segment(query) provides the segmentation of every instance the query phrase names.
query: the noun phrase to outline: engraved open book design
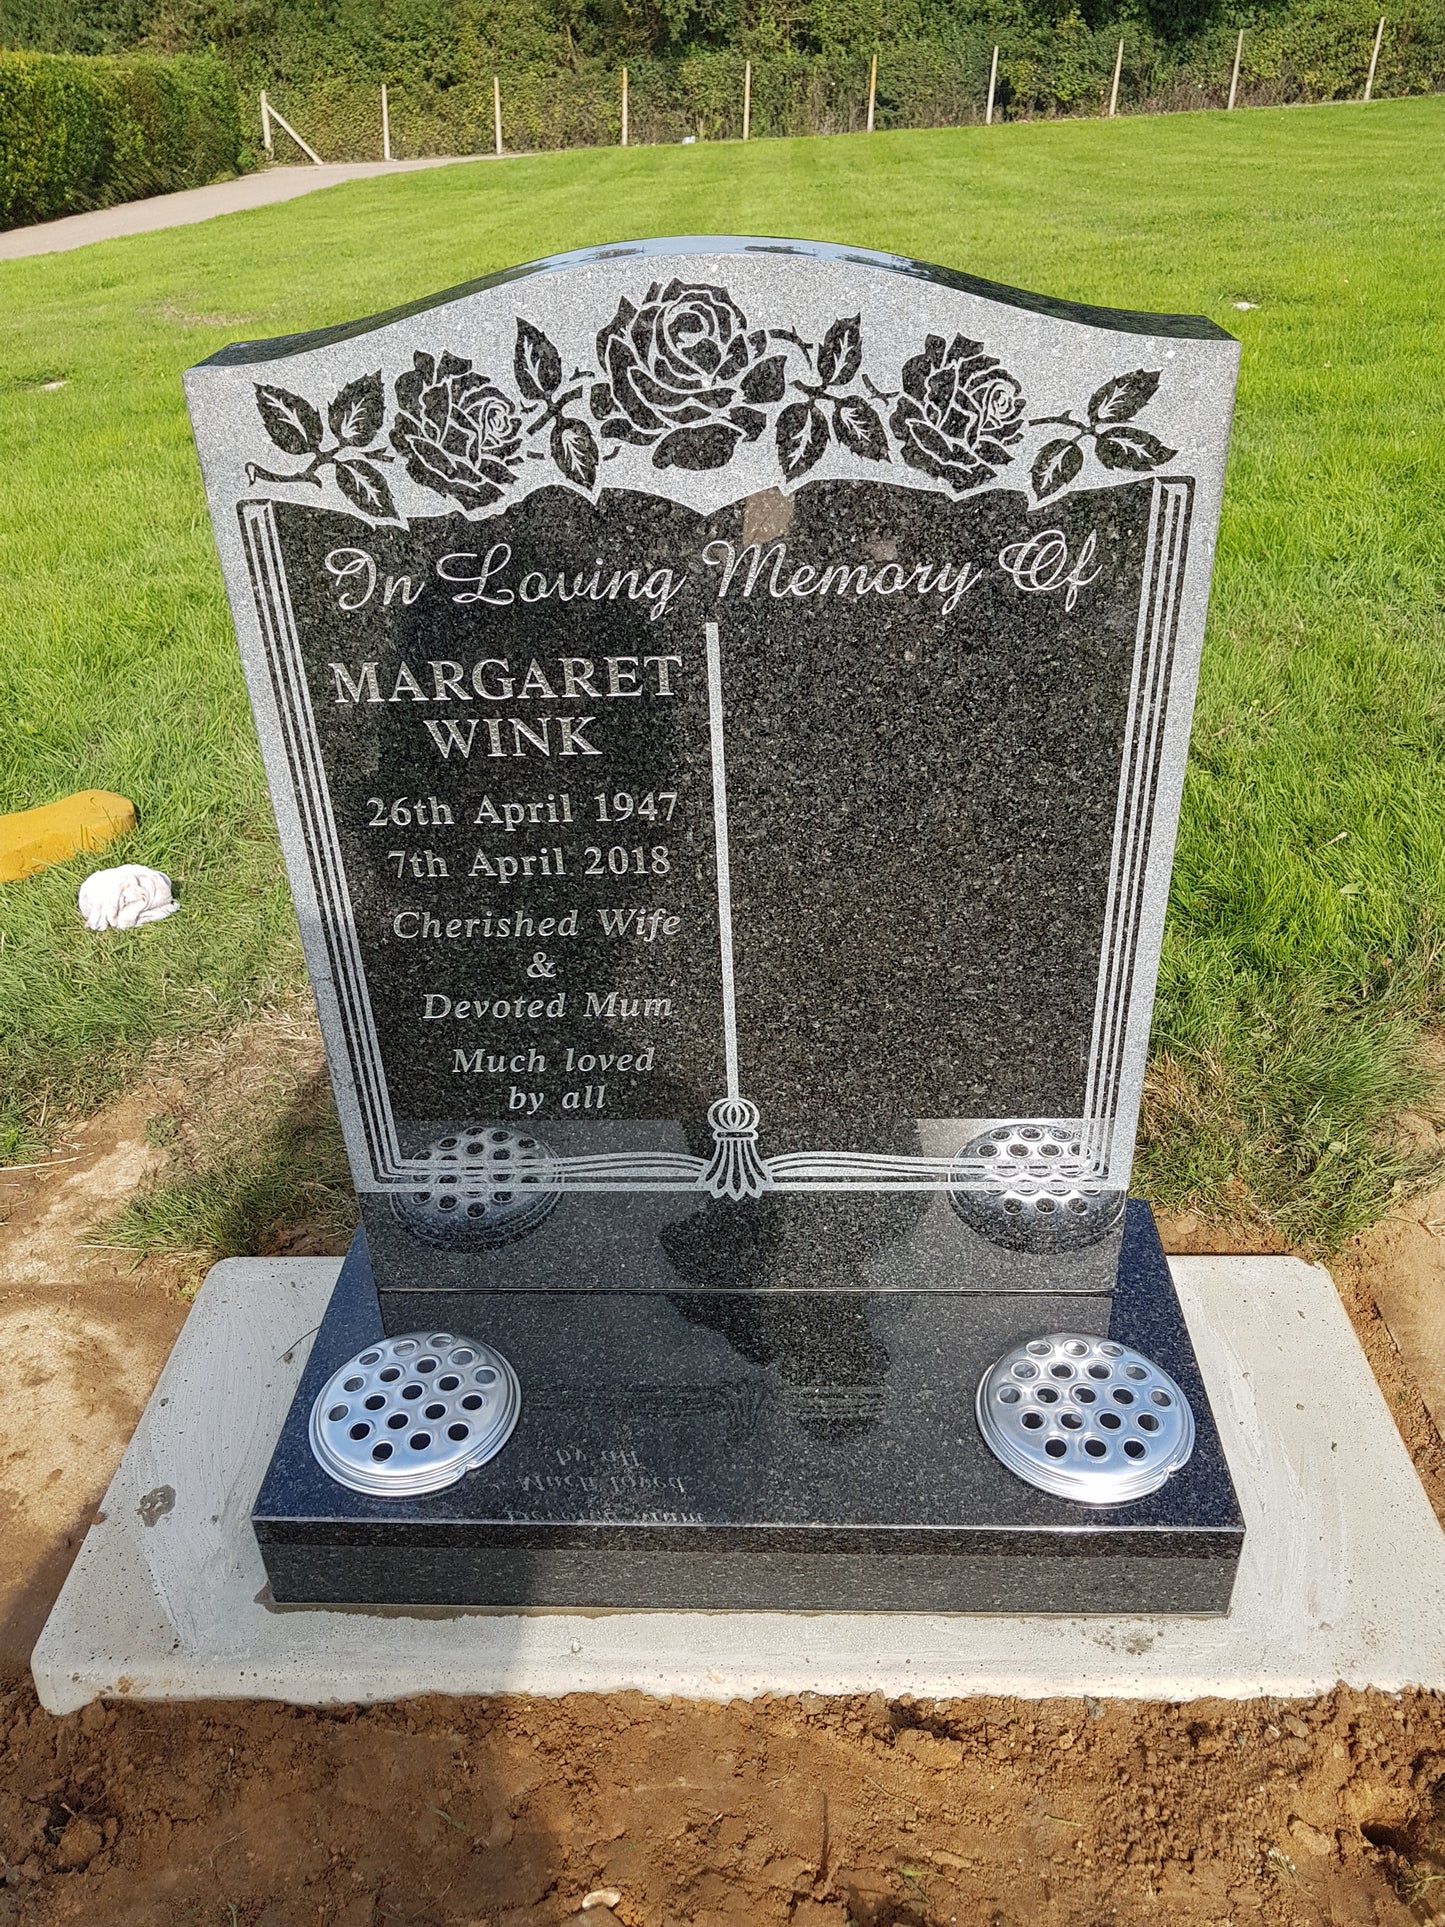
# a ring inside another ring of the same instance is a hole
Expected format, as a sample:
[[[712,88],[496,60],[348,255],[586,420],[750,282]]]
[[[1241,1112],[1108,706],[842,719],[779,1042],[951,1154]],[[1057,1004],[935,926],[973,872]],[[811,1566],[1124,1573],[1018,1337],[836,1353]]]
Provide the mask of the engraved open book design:
[[[740,1085],[732,926],[724,647],[719,623],[706,624],[705,644],[712,814],[726,1086],[708,1110],[714,1148],[708,1157],[663,1151],[557,1155],[538,1145],[529,1180],[548,1190],[649,1190],[696,1187],[718,1197],[756,1197],[768,1190],[953,1188],[991,1185],[996,1174],[987,1156],[958,1151],[938,1157],[816,1149],[765,1156],[758,1143],[763,1118]],[[1068,1122],[1078,1141],[1041,1146],[1039,1175],[1106,1183],[1111,1173],[1121,1088],[1121,1072],[1152,808],[1163,741],[1162,716],[1170,681],[1191,495],[1190,482],[1170,479],[1152,483],[1124,756],[1119,775],[1115,830],[1083,1116]],[[321,754],[270,504],[253,502],[242,509],[257,598],[313,859],[318,899],[329,908],[325,930],[354,1058],[372,1168],[378,1186],[407,1185],[438,1172],[437,1156],[405,1156],[395,1123]],[[1040,1131],[1042,1120],[1014,1120]]]

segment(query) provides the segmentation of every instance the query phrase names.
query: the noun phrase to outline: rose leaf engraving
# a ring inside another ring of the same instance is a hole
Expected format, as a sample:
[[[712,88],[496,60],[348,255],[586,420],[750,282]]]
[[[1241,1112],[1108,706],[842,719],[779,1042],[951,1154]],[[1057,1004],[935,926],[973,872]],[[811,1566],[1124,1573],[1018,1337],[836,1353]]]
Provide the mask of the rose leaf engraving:
[[[554,421],[550,441],[550,451],[554,462],[566,478],[582,490],[590,492],[596,484],[600,456],[596,438],[587,423],[572,417],[560,416]]]
[[[279,387],[256,383],[255,392],[259,411],[266,430],[272,441],[286,453],[297,456],[315,453],[320,447],[324,432],[321,417],[315,408],[301,396]]]
[[[1081,470],[1086,448],[1090,445],[1103,468],[1144,474],[1173,459],[1178,452],[1128,420],[1153,398],[1161,381],[1160,371],[1138,370],[1113,377],[1094,392],[1088,406],[1088,421],[1081,421],[1071,414],[1036,419],[1030,426],[1056,425],[1072,432],[1068,436],[1048,442],[1036,455],[1032,469],[1033,486],[1039,500],[1053,494],[1075,478]]]
[[[838,319],[830,326],[818,351],[817,365],[819,379],[826,387],[843,386],[854,379],[861,365],[862,353],[861,314]]]
[[[1113,377],[1102,385],[1090,399],[1088,410],[1090,421],[1095,425],[1116,423],[1131,419],[1155,395],[1161,378],[1161,372],[1141,370]]]
[[[776,445],[785,480],[793,481],[817,463],[828,443],[828,429],[826,419],[816,403],[810,400],[790,404],[779,415],[776,427]]]
[[[322,471],[336,464],[338,457],[349,450],[349,435],[363,442],[379,431],[384,411],[379,374],[350,383],[331,403],[328,413],[337,440],[329,450],[323,446],[324,430],[320,414],[310,402],[291,391],[271,385],[256,385],[257,406],[270,438],[291,456],[311,458],[303,470],[288,475],[277,473],[250,461],[245,465],[249,482],[303,483],[320,489]]]
[[[1095,452],[1102,465],[1110,469],[1146,472],[1171,460],[1177,452],[1146,431],[1130,423],[1098,432],[1095,438]]]
[[[341,445],[348,447],[363,447],[380,433],[384,421],[385,405],[381,374],[379,370],[373,374],[360,377],[345,385],[329,405],[328,415],[331,431]]]
[[[399,520],[388,482],[382,471],[371,462],[354,458],[348,461],[338,461],[335,466],[335,479],[342,494],[356,507],[375,520]]]
[[[514,370],[518,388],[527,400],[535,402],[548,400],[561,385],[563,372],[560,354],[544,331],[518,316],[514,361]]]
[[[1060,439],[1045,444],[1034,460],[1031,479],[1036,497],[1041,500],[1063,488],[1079,474],[1083,465],[1083,453],[1078,440]]]
[[[889,460],[888,439],[883,423],[875,409],[859,396],[839,398],[834,404],[833,425],[838,441],[855,455],[872,460]]]

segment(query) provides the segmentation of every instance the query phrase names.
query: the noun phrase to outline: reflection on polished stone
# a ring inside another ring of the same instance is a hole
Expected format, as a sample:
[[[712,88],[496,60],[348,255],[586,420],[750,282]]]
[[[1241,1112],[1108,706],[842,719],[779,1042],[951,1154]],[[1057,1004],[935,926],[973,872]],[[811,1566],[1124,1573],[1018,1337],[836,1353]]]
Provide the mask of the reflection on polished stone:
[[[559,1195],[553,1180],[553,1158],[546,1145],[532,1136],[501,1125],[472,1125],[443,1136],[428,1147],[424,1160],[428,1168],[414,1183],[391,1193],[390,1204],[397,1222],[425,1245],[461,1251],[489,1249],[512,1243],[531,1234],[555,1210]]]
[[[949,1198],[961,1218],[987,1240],[1008,1249],[1050,1254],[1081,1250],[1098,1243],[1122,1220],[1127,1192],[1100,1181],[1086,1152],[1082,1123],[1027,1119],[994,1127],[965,1144],[955,1160]]]
[[[1116,1291],[1092,1298],[1039,1295],[715,1293],[685,1297],[627,1292],[431,1294],[431,1322],[452,1329],[485,1316],[489,1338],[515,1366],[523,1388],[521,1419],[506,1449],[451,1490],[415,1501],[389,1501],[345,1492],[318,1468],[305,1438],[311,1403],[333,1369],[377,1337],[381,1319],[362,1239],[349,1256],[254,1513],[276,1600],[363,1600],[575,1607],[672,1606],[817,1610],[1118,1612],[1123,1597],[1139,1612],[1220,1612],[1226,1608],[1244,1531],[1213,1420],[1147,1205],[1131,1206]],[[1139,1350],[1171,1373],[1199,1416],[1194,1454],[1161,1491],[1124,1505],[1085,1508],[1026,1486],[992,1456],[979,1435],[973,1410],[977,1383],[996,1358],[1040,1331],[1088,1332]]]

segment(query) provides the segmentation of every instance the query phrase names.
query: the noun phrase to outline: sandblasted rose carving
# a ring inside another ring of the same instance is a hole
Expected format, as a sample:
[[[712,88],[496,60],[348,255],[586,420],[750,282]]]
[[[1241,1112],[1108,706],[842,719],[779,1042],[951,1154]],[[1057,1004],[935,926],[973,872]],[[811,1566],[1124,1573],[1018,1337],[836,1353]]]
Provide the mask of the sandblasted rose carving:
[[[256,384],[256,404],[271,443],[305,465],[287,474],[247,462],[248,481],[337,488],[349,507],[375,522],[401,522],[386,467],[400,458],[413,482],[477,515],[503,500],[534,464],[550,464],[553,478],[595,499],[611,477],[627,473],[626,446],[647,450],[656,469],[716,470],[769,430],[780,485],[794,488],[833,450],[874,465],[900,459],[956,496],[987,485],[1018,455],[1027,430],[1062,429],[1029,454],[1029,483],[1038,502],[1053,498],[1078,478],[1090,451],[1104,469],[1148,475],[1178,453],[1133,419],[1154,399],[1161,372],[1140,369],[1111,376],[1090,398],[1086,420],[1069,413],[1026,420],[1022,384],[975,339],[932,335],[903,363],[897,388],[879,387],[866,368],[863,314],[838,316],[814,342],[787,326],[754,327],[725,287],[676,279],[652,283],[638,306],[625,297],[596,337],[597,365],[572,367],[541,325],[517,315],[510,379],[495,380],[455,353],[414,352],[412,368],[396,378],[390,429],[381,371],[348,380],[323,411],[305,396],[272,384]]]
[[[754,442],[767,424],[763,408],[782,400],[785,388],[784,355],[768,353],[768,331],[750,328],[740,308],[722,288],[673,280],[663,287],[654,282],[638,309],[623,297],[615,316],[597,336],[598,360],[607,379],[593,386],[590,406],[605,439],[652,447],[653,466],[705,470],[725,466],[741,441]]]
[[[904,362],[901,392],[889,420],[905,463],[946,483],[956,494],[990,480],[998,468],[1011,462],[1010,450],[1023,438],[1024,397],[1019,383],[978,343],[957,335],[947,345],[941,336],[929,335],[922,352]]]
[[[512,486],[523,426],[517,405],[495,385],[474,370],[470,361],[446,352],[439,358],[417,351],[412,369],[394,384],[398,408],[389,438],[415,483],[451,497],[470,510],[486,507]]]

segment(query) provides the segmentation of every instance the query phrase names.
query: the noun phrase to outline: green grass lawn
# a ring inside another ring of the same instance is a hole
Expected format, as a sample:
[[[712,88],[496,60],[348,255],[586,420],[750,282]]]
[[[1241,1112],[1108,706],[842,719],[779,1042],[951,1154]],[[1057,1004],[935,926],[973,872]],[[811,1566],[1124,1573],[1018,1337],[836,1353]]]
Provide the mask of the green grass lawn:
[[[1083,302],[1210,315],[1243,338],[1243,371],[1212,615],[1156,1018],[1157,1067],[1138,1185],[1162,1203],[1268,1216],[1294,1241],[1328,1247],[1380,1214],[1410,1169],[1393,1147],[1391,1118],[1420,1095],[1419,1031],[1440,1013],[1444,932],[1445,331],[1438,316],[1445,266],[1440,177],[1445,98],[1376,105],[1047,124],[666,150],[582,151],[363,182],[265,211],[0,267],[0,806],[24,808],[89,785],[133,796],[141,826],[110,860],[145,860],[176,875],[185,913],[137,935],[90,936],[73,908],[85,858],[0,892],[0,1157],[33,1154],[60,1108],[94,1103],[157,1034],[213,1025],[300,978],[299,952],[184,412],[179,373],[226,342],[306,330],[393,306],[512,263],[577,246],[642,236],[723,231],[822,238],[891,249]]]

